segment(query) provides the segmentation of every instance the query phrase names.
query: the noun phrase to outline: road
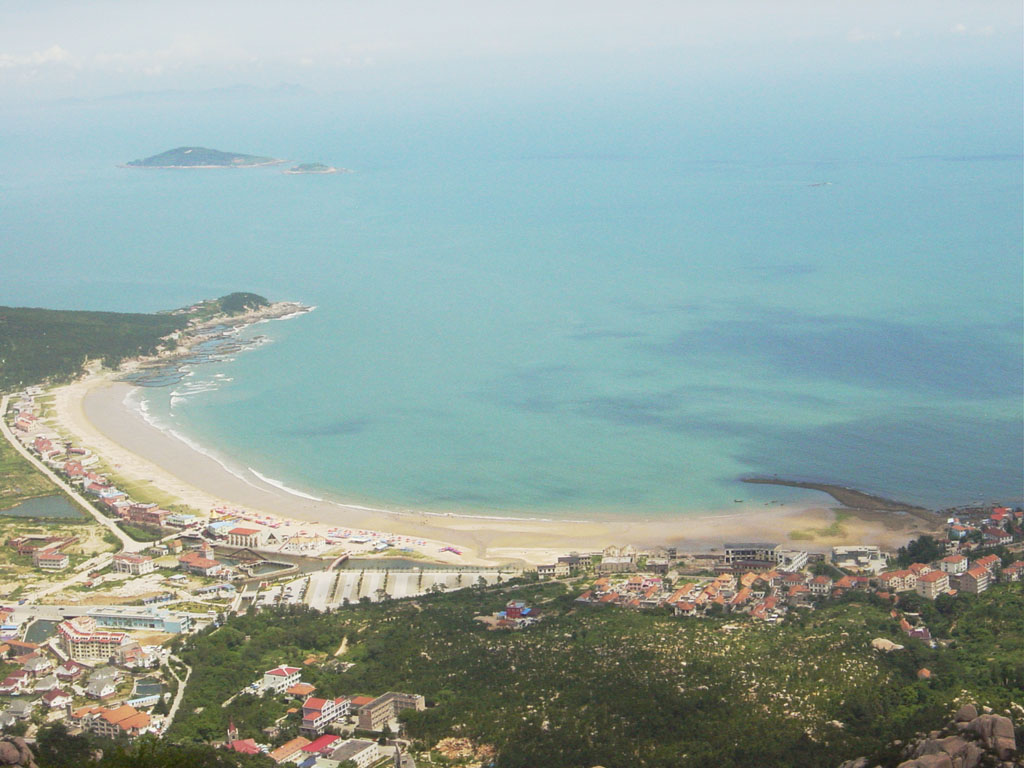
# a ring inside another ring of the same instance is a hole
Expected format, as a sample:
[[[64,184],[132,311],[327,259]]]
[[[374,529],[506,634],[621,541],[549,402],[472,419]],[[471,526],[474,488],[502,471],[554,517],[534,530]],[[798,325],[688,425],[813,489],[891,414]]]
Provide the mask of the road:
[[[17,451],[59,488],[100,523],[111,531],[121,541],[123,550],[127,552],[138,552],[151,545],[147,542],[136,542],[117,526],[113,520],[103,515],[76,490],[72,487],[23,446],[16,438],[3,417],[7,411],[9,400],[9,395],[3,395],[0,399],[0,432]]]
[[[162,727],[161,734],[165,733],[171,725],[182,700],[192,669],[186,664],[186,672],[184,680],[180,679],[169,662],[167,668],[179,683],[176,695],[169,710],[169,712]],[[172,655],[168,659],[184,664],[180,659]]]

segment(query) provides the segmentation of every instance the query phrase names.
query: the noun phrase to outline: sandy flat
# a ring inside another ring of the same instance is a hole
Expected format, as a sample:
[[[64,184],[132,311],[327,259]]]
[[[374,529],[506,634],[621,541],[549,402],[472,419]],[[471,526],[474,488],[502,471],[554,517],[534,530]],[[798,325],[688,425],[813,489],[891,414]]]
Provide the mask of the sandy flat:
[[[432,558],[467,564],[493,564],[516,561],[542,564],[570,551],[598,551],[611,544],[639,546],[674,545],[687,550],[707,549],[733,539],[787,542],[787,532],[827,526],[835,517],[826,502],[810,505],[737,507],[726,514],[690,514],[654,520],[630,519],[584,522],[484,518],[398,512],[300,497],[264,482],[247,470],[231,469],[180,439],[149,424],[143,416],[124,402],[132,387],[106,374],[98,374],[56,389],[54,427],[100,455],[127,482],[148,482],[203,514],[215,508],[243,509],[300,522],[304,529],[336,527],[370,530],[427,540],[414,548]],[[920,520],[872,515],[843,521],[845,536],[792,542],[794,547],[822,551],[838,543],[862,543],[896,547],[920,531]],[[463,548],[462,556],[439,552],[445,542]]]

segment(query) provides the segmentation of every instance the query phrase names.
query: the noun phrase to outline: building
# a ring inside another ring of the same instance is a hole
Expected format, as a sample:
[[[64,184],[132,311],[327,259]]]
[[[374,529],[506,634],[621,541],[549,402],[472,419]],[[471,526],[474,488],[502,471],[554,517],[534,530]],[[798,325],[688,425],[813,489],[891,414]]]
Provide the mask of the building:
[[[301,669],[283,665],[263,673],[262,687],[265,692],[269,692],[275,694],[279,693],[299,683],[301,678]]]
[[[327,540],[318,534],[308,536],[304,535],[298,535],[290,536],[280,548],[280,552],[299,554],[319,554],[327,547]]]
[[[819,575],[812,578],[808,585],[811,593],[817,596],[826,596],[830,594],[833,585],[833,581],[830,577],[823,575]]]
[[[634,558],[627,556],[605,556],[597,566],[598,573],[615,573],[628,572],[636,570]]]
[[[128,642],[127,636],[122,632],[98,631],[96,621],[88,615],[63,621],[57,627],[60,645],[66,656],[76,660],[107,660],[115,655],[118,648]]]
[[[916,589],[918,581],[918,576],[912,571],[908,569],[892,571],[881,574],[880,578],[883,588],[893,592],[911,591]]]
[[[269,752],[268,756],[278,764],[293,761],[303,755],[302,749],[310,744],[310,740],[302,736],[292,739],[279,747]]]
[[[224,571],[224,567],[217,560],[206,557],[197,552],[187,552],[178,558],[179,566],[184,570],[195,575],[210,577],[216,576]]]
[[[83,720],[85,729],[102,738],[115,739],[124,737],[133,738],[146,731],[150,725],[150,716],[126,704],[115,708],[94,710],[84,716]]]
[[[350,705],[350,699],[343,697],[332,699],[310,697],[303,703],[302,712],[302,722],[299,730],[305,735],[322,735],[324,730],[328,725],[345,716],[349,713]]]
[[[974,561],[974,565],[986,568],[993,576],[1001,565],[1001,559],[996,555],[992,554],[979,558]]]
[[[865,545],[857,546],[841,546],[833,547],[831,553],[831,562],[839,568],[855,571],[876,574],[883,571],[887,563],[887,559],[878,546]]]
[[[979,594],[988,588],[992,579],[991,573],[985,568],[979,565],[966,570],[960,577],[959,582],[959,587],[960,591],[972,594]]]
[[[968,567],[968,558],[963,555],[955,554],[942,558],[939,562],[940,569],[945,572],[952,575],[958,575],[964,573]]]
[[[40,569],[53,571],[62,570],[68,567],[70,563],[70,558],[66,553],[53,550],[38,550],[33,555],[33,564]]]
[[[147,556],[135,554],[118,554],[113,556],[113,565],[116,572],[123,573],[128,573],[132,575],[144,575],[153,572],[156,567],[153,558]]]
[[[50,709],[59,709],[70,705],[73,700],[73,696],[65,692],[58,688],[54,688],[45,693],[41,698],[42,702]]]
[[[231,528],[227,533],[227,542],[229,546],[233,546],[241,548],[258,548],[262,546],[264,534],[261,530],[241,527]]]
[[[933,570],[924,574],[917,579],[916,592],[923,597],[934,600],[939,595],[949,591],[949,574],[941,570]]]
[[[164,525],[167,518],[172,513],[167,510],[161,509],[155,504],[149,504],[135,503],[130,506],[128,510],[128,519],[132,522],[141,525],[160,527]]]
[[[767,563],[775,563],[775,550],[779,546],[775,543],[761,542],[733,542],[724,544],[724,554],[721,561],[725,564],[731,564],[741,561],[757,561]]]
[[[563,578],[569,576],[571,570],[568,563],[556,562],[555,564],[547,565],[538,565],[537,570],[538,576],[550,578]]]
[[[399,712],[408,709],[415,709],[421,711],[425,709],[425,699],[422,695],[393,692],[387,692],[359,708],[358,719],[358,727],[363,730],[374,731],[380,731],[391,722],[397,719]]]
[[[193,627],[193,619],[186,613],[172,613],[166,609],[150,606],[107,606],[109,607],[90,609],[87,614],[99,627],[133,630],[145,629],[172,634],[187,633]]]
[[[359,768],[367,768],[385,755],[376,741],[361,739],[350,739],[343,742],[334,749],[331,754],[331,760],[340,762],[351,761]]]
[[[318,755],[322,757],[331,754],[336,746],[343,740],[340,737],[328,734],[320,736],[305,746],[301,748],[301,764],[305,764],[305,761],[311,756]]]

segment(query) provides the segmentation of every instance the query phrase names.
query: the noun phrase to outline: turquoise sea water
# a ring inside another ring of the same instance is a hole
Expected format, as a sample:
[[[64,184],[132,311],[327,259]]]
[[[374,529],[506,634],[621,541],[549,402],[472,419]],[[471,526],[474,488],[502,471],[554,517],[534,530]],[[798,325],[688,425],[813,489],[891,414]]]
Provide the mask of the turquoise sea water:
[[[993,76],[949,91],[949,83],[858,84],[852,89],[682,96],[673,91],[624,94],[411,99],[409,103],[295,93],[144,97],[9,109],[0,164],[1,304],[155,311],[240,289],[317,305],[312,314],[251,329],[273,342],[196,370],[182,385],[140,392],[151,417],[221,457],[311,495],[394,507],[504,515],[649,515],[733,507],[735,501],[791,498],[787,491],[739,485],[743,474],[767,474],[834,482],[932,506],[1022,497],[1022,198],[1019,103],[1004,98],[1005,79]],[[185,143],[350,167],[354,174],[288,177],[277,168],[222,171],[139,171],[115,165]]]

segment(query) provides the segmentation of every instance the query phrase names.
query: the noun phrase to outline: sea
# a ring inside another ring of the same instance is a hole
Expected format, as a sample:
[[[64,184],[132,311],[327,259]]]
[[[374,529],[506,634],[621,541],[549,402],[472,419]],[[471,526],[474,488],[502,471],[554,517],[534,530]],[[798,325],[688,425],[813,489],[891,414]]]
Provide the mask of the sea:
[[[179,383],[135,389],[127,406],[225,463],[305,496],[400,509],[476,515],[575,519],[688,515],[806,497],[805,492],[743,484],[742,477],[767,476],[841,484],[928,507],[1022,500],[1024,326],[1020,72],[983,72],[957,79],[940,74],[777,83],[761,90],[742,83],[513,89],[323,92],[288,86],[10,104],[0,107],[0,304],[119,311],[162,311],[239,290],[314,306],[314,312],[246,329],[252,348],[191,367]],[[186,144],[333,165],[352,173],[286,176],[284,166],[223,170],[141,170],[118,165]]]

